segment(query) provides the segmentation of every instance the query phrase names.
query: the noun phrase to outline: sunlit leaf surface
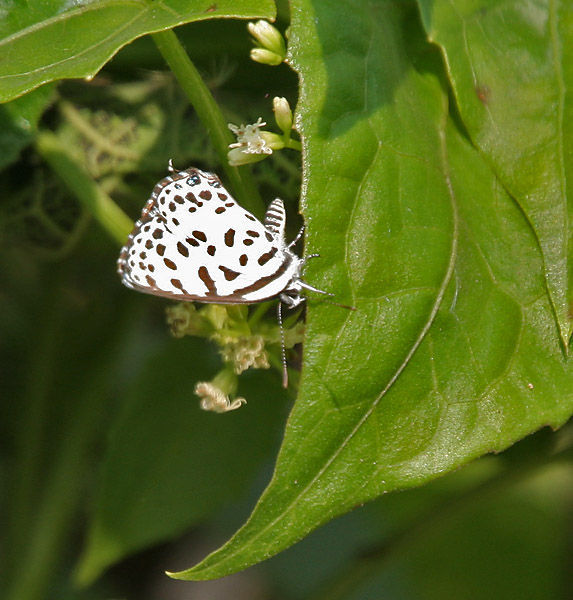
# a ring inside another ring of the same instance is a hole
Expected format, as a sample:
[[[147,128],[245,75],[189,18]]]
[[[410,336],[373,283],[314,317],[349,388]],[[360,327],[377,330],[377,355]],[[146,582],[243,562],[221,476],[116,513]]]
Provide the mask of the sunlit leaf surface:
[[[548,293],[545,255],[536,229],[483,153],[473,148],[449,99],[444,66],[438,48],[428,42],[415,5],[387,1],[328,4],[300,0],[293,2],[290,48],[292,63],[301,76],[299,125],[305,141],[303,208],[308,227],[307,250],[322,254],[308,267],[307,280],[357,308],[354,312],[316,301],[310,303],[301,389],[286,432],[273,479],[245,526],[227,544],[192,569],[174,575],[183,579],[208,579],[234,572],[276,554],[330,519],[388,491],[420,484],[488,452],[499,451],[543,425],[560,426],[573,411],[573,370],[567,362],[556,323],[554,292]],[[560,156],[552,156],[544,177],[558,176]],[[532,98],[514,98],[515,113]]]
[[[568,346],[571,333],[571,285],[567,285],[572,239],[573,201],[567,197],[573,175],[569,149],[573,141],[573,105],[569,91],[573,54],[573,5],[569,2],[530,1],[526,2],[498,2],[466,0],[459,2],[419,0],[427,34],[442,50],[459,111],[471,138],[508,192],[522,208],[536,236],[544,258],[544,273],[564,346]]]
[[[172,0],[156,2],[125,0],[99,0],[95,2],[87,0],[71,3],[60,0],[50,0],[42,3],[14,3],[8,8],[3,8],[0,23],[0,102],[9,100],[46,82],[64,78],[91,77],[121,48],[138,37],[194,21],[219,17],[234,17],[243,18],[262,17],[273,18],[275,9],[271,0]]]

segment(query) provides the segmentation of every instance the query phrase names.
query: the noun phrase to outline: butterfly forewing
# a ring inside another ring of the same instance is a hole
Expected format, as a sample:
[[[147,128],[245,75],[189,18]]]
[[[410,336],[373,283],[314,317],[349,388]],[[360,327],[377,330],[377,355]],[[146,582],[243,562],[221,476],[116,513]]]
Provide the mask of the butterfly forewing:
[[[156,185],[118,260],[118,270],[126,286],[148,293],[183,300],[194,300],[202,302],[237,303],[257,302],[279,295],[298,273],[299,259],[286,248],[283,237],[284,223],[279,222],[275,228],[266,227],[252,215],[237,204],[215,176],[195,169],[170,174]],[[274,209],[276,214],[282,213],[284,221],[284,209],[281,201]]]

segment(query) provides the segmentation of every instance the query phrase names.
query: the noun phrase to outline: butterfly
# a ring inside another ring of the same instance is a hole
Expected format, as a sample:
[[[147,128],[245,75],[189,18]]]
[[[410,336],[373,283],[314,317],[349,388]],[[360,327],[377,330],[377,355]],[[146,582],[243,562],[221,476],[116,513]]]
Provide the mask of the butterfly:
[[[278,315],[281,332],[283,363],[283,386],[288,386],[282,324],[281,302],[291,308],[299,306],[305,299],[301,292],[305,289],[327,295],[332,295],[302,281],[302,271],[307,260],[315,255],[299,258],[292,249],[302,234],[302,229],[293,241],[287,245],[285,238],[286,215],[283,201],[277,198],[271,202],[262,223],[234,200],[216,175],[193,168],[177,171],[169,161],[169,175],[156,184],[118,259],[117,269],[124,285],[135,290],[180,301],[226,304],[251,304],[279,297]]]

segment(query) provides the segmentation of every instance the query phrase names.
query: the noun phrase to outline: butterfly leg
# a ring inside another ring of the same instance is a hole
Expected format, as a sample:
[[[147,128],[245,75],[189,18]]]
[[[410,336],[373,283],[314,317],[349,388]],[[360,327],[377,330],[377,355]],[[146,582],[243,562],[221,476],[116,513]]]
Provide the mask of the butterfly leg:
[[[303,224],[293,241],[292,240],[288,246],[288,249],[292,248],[299,240],[302,236],[304,232],[305,228],[305,227]]]
[[[336,295],[335,294],[316,288],[300,280],[298,282],[301,288],[318,293],[325,295],[332,296]]]
[[[302,260],[303,260],[303,266],[305,266],[308,261],[313,258],[320,257],[320,254],[316,253],[305,256]]]

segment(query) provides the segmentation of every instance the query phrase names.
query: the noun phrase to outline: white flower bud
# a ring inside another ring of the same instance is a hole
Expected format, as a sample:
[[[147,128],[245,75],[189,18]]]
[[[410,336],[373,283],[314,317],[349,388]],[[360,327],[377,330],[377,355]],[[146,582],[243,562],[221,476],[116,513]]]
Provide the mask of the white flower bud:
[[[260,20],[255,23],[251,22],[248,25],[248,31],[253,37],[262,49],[265,49],[270,51],[281,58],[278,64],[284,60],[286,53],[286,49],[284,39],[280,31],[268,22],[263,20]]]
[[[275,114],[275,120],[279,128],[286,134],[293,128],[293,115],[288,101],[283,97],[274,97],[273,102],[273,110]]]
[[[273,66],[276,66],[282,63],[285,57],[270,50],[262,48],[253,48],[250,52],[250,56],[252,60],[256,62]]]

